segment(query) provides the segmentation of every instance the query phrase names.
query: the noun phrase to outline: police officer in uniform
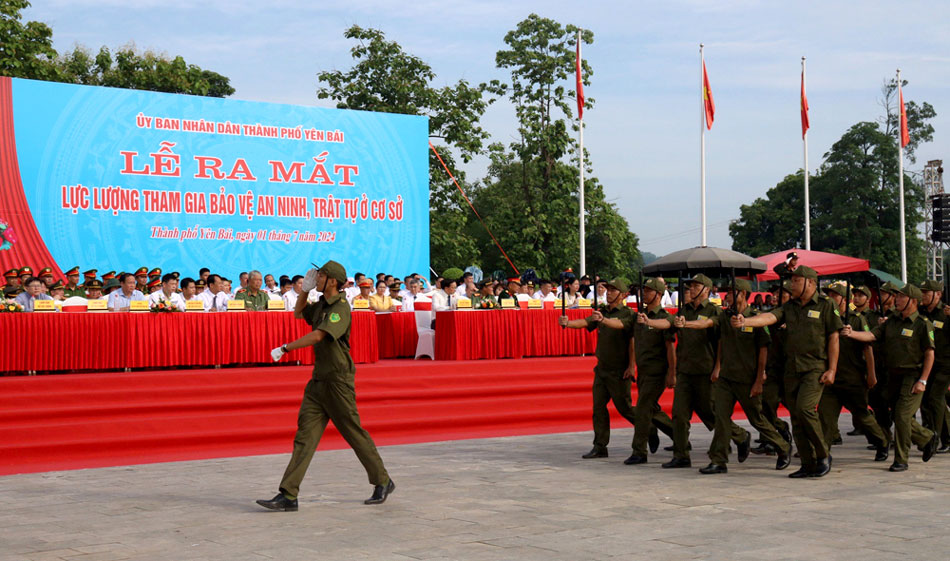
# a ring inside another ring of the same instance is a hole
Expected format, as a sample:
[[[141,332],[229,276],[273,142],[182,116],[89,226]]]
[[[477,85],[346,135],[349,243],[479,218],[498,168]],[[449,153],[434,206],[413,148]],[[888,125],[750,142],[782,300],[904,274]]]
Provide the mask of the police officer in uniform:
[[[839,355],[837,373],[833,384],[825,387],[820,401],[818,410],[824,436],[827,442],[831,442],[837,428],[842,405],[851,413],[854,425],[875,446],[876,452],[875,461],[884,461],[888,459],[889,440],[868,410],[867,394],[877,383],[873,349],[869,345],[847,338],[839,341]],[[847,308],[850,304],[847,300],[849,290],[845,283],[838,282],[827,286],[826,291],[835,303],[839,315],[848,317],[842,321],[856,331],[870,331],[865,315],[846,313]]]
[[[644,312],[638,313],[634,331],[633,349],[636,366],[636,379],[638,394],[635,412],[635,433],[632,445],[633,453],[623,462],[628,465],[642,464],[647,463],[647,445],[654,426],[653,420],[659,408],[658,402],[666,387],[675,387],[676,358],[674,340],[673,317],[661,305],[661,298],[666,288],[664,280],[651,278],[645,281],[642,288]]]
[[[895,443],[895,460],[889,469],[894,472],[907,470],[909,449],[912,441],[923,451],[923,461],[929,461],[937,450],[938,435],[917,423],[915,416],[920,407],[934,362],[934,339],[933,324],[918,313],[918,303],[922,296],[920,289],[907,282],[895,296],[896,313],[892,314],[885,322],[869,331],[856,331],[849,325],[843,329],[842,335],[867,343],[880,340],[883,345],[886,364],[889,372],[891,407],[894,413]]]
[[[793,478],[822,477],[830,473],[832,460],[820,425],[817,408],[824,386],[833,384],[836,373],[839,345],[839,331],[843,325],[833,303],[818,292],[817,271],[806,266],[798,266],[791,274],[791,300],[784,305],[769,312],[748,318],[740,314],[732,317],[731,324],[734,328],[761,327],[784,323],[787,327],[786,351],[788,358],[785,375],[785,394],[792,418],[793,435],[801,460],[801,468],[788,476]]]
[[[663,464],[663,468],[691,467],[689,437],[692,416],[695,412],[709,430],[714,430],[716,419],[713,413],[711,375],[716,362],[719,334],[718,319],[722,312],[720,307],[708,301],[708,294],[713,285],[712,280],[705,275],[699,274],[685,281],[686,291],[685,302],[679,315],[673,319],[677,331],[676,364],[677,372],[673,404],[674,458]],[[749,453],[751,442],[747,431],[730,421],[731,436],[738,448],[740,461],[744,461]]]
[[[790,463],[790,444],[761,413],[761,397],[766,377],[767,352],[771,341],[767,327],[732,329],[728,314],[721,314],[715,319],[721,335],[718,344],[717,358],[711,377],[715,382],[712,386],[712,397],[715,414],[715,429],[709,452],[710,464],[698,471],[703,474],[716,474],[727,473],[727,464],[729,453],[729,438],[734,426],[732,417],[736,402],[740,404],[748,419],[766,441],[778,450],[777,470],[786,469]],[[747,299],[752,287],[748,280],[738,279],[734,281],[735,289],[727,292],[727,305],[732,306],[737,314],[746,314],[747,318],[755,316],[757,312],[748,305]],[[740,446],[738,459],[741,464],[748,456],[748,448],[751,437],[747,431],[745,435],[745,452]]]
[[[935,360],[921,406],[923,425],[939,435],[944,430],[947,413],[946,393],[950,384],[950,319],[946,314],[942,300],[943,283],[935,280],[928,280],[921,284],[922,299],[920,313],[932,322],[934,329]]]
[[[607,283],[606,305],[604,309],[595,311],[585,319],[568,320],[567,316],[559,316],[559,325],[575,329],[597,330],[598,338],[595,352],[598,362],[594,369],[593,393],[593,418],[594,438],[592,450],[581,457],[586,459],[607,457],[610,432],[610,421],[607,405],[612,401],[618,413],[635,427],[635,412],[631,398],[631,383],[635,376],[632,348],[632,339],[635,320],[634,312],[623,303],[628,291],[628,284],[625,279],[617,278]],[[655,412],[654,419],[668,430],[668,418],[663,412]]]
[[[65,272],[67,283],[65,287],[65,297],[69,298],[75,296],[84,298],[86,295],[86,289],[78,284],[80,274],[78,265]]]
[[[787,358],[785,351],[786,328],[784,324],[775,324],[769,327],[770,344],[767,354],[766,377],[761,398],[763,415],[778,431],[785,441],[791,442],[792,438],[788,423],[778,416],[778,406],[784,402],[784,375]],[[780,281],[769,287],[775,302],[774,308],[781,307],[789,300],[790,294],[787,289],[790,281]],[[772,454],[776,452],[764,439],[760,438],[760,446],[751,451],[757,454]]]
[[[340,289],[347,282],[344,266],[331,259],[318,270],[312,268],[306,275],[303,286],[304,295],[315,288],[322,293],[322,299],[309,305],[306,298],[298,298],[294,313],[295,317],[303,319],[313,328],[313,332],[271,351],[272,357],[276,362],[287,352],[312,346],[315,354],[313,377],[306,387],[300,409],[292,457],[286,469],[277,494],[273,499],[256,501],[259,505],[272,510],[297,511],[299,488],[327,423],[331,421],[354,451],[367,473],[370,483],[375,486],[372,497],[365,504],[382,504],[395,489],[395,485],[386,470],[371,437],[361,426],[356,404],[354,383],[355,369],[350,352],[349,339],[351,324],[351,309]]]

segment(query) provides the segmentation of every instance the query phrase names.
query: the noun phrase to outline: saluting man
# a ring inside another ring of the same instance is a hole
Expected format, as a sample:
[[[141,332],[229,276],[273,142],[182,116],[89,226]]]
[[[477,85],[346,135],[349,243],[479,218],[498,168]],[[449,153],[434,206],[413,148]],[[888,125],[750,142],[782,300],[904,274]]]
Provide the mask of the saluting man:
[[[869,331],[855,331],[849,324],[841,331],[844,336],[868,343],[878,340],[882,342],[889,375],[891,403],[894,414],[895,438],[895,459],[889,470],[895,472],[908,470],[908,456],[911,441],[923,450],[923,462],[929,461],[937,450],[938,437],[933,431],[922,427],[916,421],[915,416],[920,406],[934,362],[934,339],[933,324],[918,313],[918,303],[922,296],[921,291],[914,285],[906,283],[895,296],[896,313],[892,315],[882,324]]]
[[[386,470],[371,437],[361,426],[355,398],[355,367],[350,351],[351,309],[340,289],[347,281],[344,267],[331,259],[319,269],[310,269],[303,282],[303,295],[316,288],[323,294],[319,301],[309,305],[306,298],[298,298],[294,311],[295,318],[303,319],[314,328],[312,332],[294,341],[272,350],[271,355],[276,363],[288,351],[312,346],[315,354],[313,377],[306,386],[298,418],[298,424],[292,456],[279,487],[279,493],[271,500],[258,500],[257,504],[272,510],[297,511],[299,488],[326,426],[331,421],[354,451],[367,473],[370,483],[374,485],[373,495],[364,504],[382,504],[395,489],[395,485]]]
[[[785,398],[790,410],[794,438],[801,460],[801,468],[788,476],[792,478],[822,477],[830,473],[832,460],[820,425],[817,408],[824,386],[834,384],[837,366],[839,347],[839,331],[843,325],[833,303],[818,293],[817,271],[807,266],[798,266],[791,274],[791,301],[769,312],[748,318],[740,314],[732,317],[731,324],[734,328],[764,327],[785,322],[787,329],[786,350],[788,358],[785,375]]]

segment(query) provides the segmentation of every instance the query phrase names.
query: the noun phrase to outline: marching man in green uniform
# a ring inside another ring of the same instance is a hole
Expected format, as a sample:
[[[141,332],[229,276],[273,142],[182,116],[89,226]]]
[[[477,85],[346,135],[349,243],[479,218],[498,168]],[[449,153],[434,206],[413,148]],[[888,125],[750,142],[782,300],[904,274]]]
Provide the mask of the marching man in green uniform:
[[[947,413],[946,393],[950,382],[950,318],[946,315],[942,299],[943,283],[935,280],[928,280],[921,284],[922,297],[920,313],[932,322],[934,328],[935,360],[921,406],[923,425],[940,435],[944,429]]]
[[[830,473],[832,461],[816,410],[824,387],[834,383],[837,368],[839,345],[839,331],[843,325],[833,303],[818,293],[817,272],[806,266],[798,266],[791,274],[791,300],[784,305],[769,312],[748,318],[740,314],[733,316],[730,323],[734,328],[761,327],[785,323],[787,328],[786,350],[788,358],[785,375],[785,398],[791,414],[794,440],[801,459],[801,468],[788,476],[793,478],[822,477]]]
[[[331,421],[354,451],[367,473],[370,483],[375,486],[372,497],[364,504],[382,504],[396,487],[386,470],[371,437],[361,426],[356,404],[354,379],[355,369],[350,352],[349,340],[351,324],[351,308],[340,289],[347,281],[344,267],[331,259],[319,269],[310,269],[303,282],[303,294],[308,293],[315,288],[322,293],[321,300],[309,305],[306,298],[299,298],[294,309],[294,317],[303,319],[314,329],[311,333],[271,351],[272,358],[277,361],[289,351],[312,346],[315,354],[313,377],[306,386],[298,418],[298,427],[294,442],[293,454],[280,484],[279,492],[273,499],[256,501],[259,505],[272,510],[297,511],[299,488],[327,423]]]
[[[720,333],[715,364],[710,379],[716,382],[712,385],[712,398],[715,415],[715,426],[713,438],[709,451],[710,464],[698,471],[703,474],[714,474],[727,473],[727,464],[729,453],[729,439],[734,433],[732,417],[736,402],[740,404],[751,424],[759,431],[763,439],[779,450],[776,465],[777,470],[786,469],[790,463],[790,444],[762,414],[761,396],[766,378],[766,366],[768,347],[772,343],[767,328],[746,326],[735,330],[730,325],[730,316],[723,312],[714,319],[687,323],[684,327],[693,328],[718,329]],[[748,306],[747,298],[751,290],[751,284],[742,278],[734,281],[735,290],[728,291],[726,298],[727,306],[734,307],[736,314],[748,314],[747,320],[756,315],[756,311]],[[739,447],[739,463],[748,458],[751,435],[744,429],[744,447]]]
[[[873,350],[870,345],[844,337],[839,343],[839,355],[837,373],[833,384],[825,387],[818,408],[819,416],[826,442],[831,442],[837,428],[842,405],[852,414],[854,426],[876,447],[875,461],[886,461],[889,455],[889,440],[868,409],[868,390],[877,384]],[[836,304],[838,313],[843,317],[846,312],[848,289],[844,283],[838,282],[828,286],[825,290]],[[864,315],[857,313],[849,314],[843,322],[855,331],[871,331]]]
[[[631,384],[635,375],[632,338],[635,320],[634,312],[623,303],[628,291],[626,279],[618,278],[607,283],[606,310],[596,310],[585,319],[568,320],[567,316],[559,316],[559,325],[576,329],[598,330],[598,338],[595,352],[598,362],[594,369],[593,394],[593,418],[594,438],[592,450],[581,457],[586,459],[607,457],[610,432],[610,421],[607,405],[612,401],[618,413],[635,426],[635,413],[631,398]],[[669,418],[661,411],[656,411],[654,417],[658,425],[669,431]]]
[[[674,455],[672,460],[663,464],[663,468],[691,467],[689,436],[694,411],[709,430],[714,430],[716,419],[713,413],[711,376],[716,362],[719,333],[718,322],[722,309],[708,300],[708,294],[713,285],[712,280],[702,273],[684,282],[686,286],[685,302],[681,309],[681,315],[674,318],[674,324],[677,329],[676,365],[677,371],[673,405]],[[730,432],[738,449],[740,461],[744,461],[749,454],[750,442],[747,431],[730,421]],[[679,329],[689,325],[690,329]]]
[[[783,439],[790,442],[792,438],[788,423],[778,416],[778,407],[784,400],[784,375],[787,358],[785,351],[786,328],[784,324],[775,324],[768,329],[771,340],[767,355],[766,372],[766,377],[761,398],[763,416],[776,428]],[[771,288],[776,308],[785,304],[790,299],[790,294],[786,288],[790,288],[790,281],[778,281]],[[760,438],[761,445],[751,451],[754,453],[774,453],[769,444]]]
[[[933,324],[918,313],[918,301],[922,298],[921,290],[907,282],[895,296],[896,313],[890,316],[884,324],[877,326],[870,331],[856,331],[848,324],[842,331],[842,335],[866,343],[882,341],[886,366],[888,370],[890,386],[889,390],[894,418],[895,436],[895,459],[889,471],[905,471],[908,467],[908,456],[911,441],[923,450],[923,461],[929,461],[936,451],[939,436],[930,430],[922,427],[917,423],[915,416],[920,406],[934,362],[934,339]]]
[[[635,432],[632,445],[633,454],[623,462],[630,465],[647,463],[647,445],[654,428],[653,420],[659,408],[658,402],[665,389],[674,387],[676,370],[675,331],[672,327],[673,318],[661,305],[661,298],[665,291],[665,282],[657,278],[649,278],[643,284],[643,306],[646,312],[637,313],[632,350],[636,366],[636,380],[638,392],[635,414]]]

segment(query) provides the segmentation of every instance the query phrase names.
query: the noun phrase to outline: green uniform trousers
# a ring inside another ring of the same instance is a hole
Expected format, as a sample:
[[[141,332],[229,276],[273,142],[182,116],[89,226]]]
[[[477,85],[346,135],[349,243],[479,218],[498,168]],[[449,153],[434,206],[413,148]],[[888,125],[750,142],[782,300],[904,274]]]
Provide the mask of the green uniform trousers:
[[[610,419],[607,404],[612,401],[618,413],[634,426],[636,426],[635,409],[632,404],[631,393],[631,387],[632,383],[630,379],[623,379],[623,371],[604,375],[599,375],[595,373],[592,390],[593,400],[593,409],[594,447],[604,451],[608,447],[610,435]],[[655,403],[652,408],[653,412],[652,422],[658,429],[672,438],[673,434],[672,424],[669,416]]]
[[[817,407],[824,387],[818,382],[823,371],[807,371],[792,373],[786,372],[785,379],[785,399],[790,411],[794,441],[800,456],[802,465],[811,468],[815,467],[817,460],[825,458],[829,455],[828,446],[824,439],[817,411]]]
[[[638,394],[634,417],[635,430],[632,445],[633,454],[647,458],[647,445],[649,437],[654,425],[653,419],[657,416],[658,402],[666,387],[664,375],[642,375],[637,378]]]
[[[946,420],[947,410],[946,398],[948,385],[950,385],[950,368],[944,365],[939,366],[935,365],[929,377],[921,406],[921,415],[924,426],[936,432],[942,432]]]
[[[723,466],[727,464],[729,453],[729,440],[733,433],[733,425],[732,416],[736,402],[740,404],[750,423],[762,436],[765,441],[773,445],[785,455],[790,454],[790,445],[779,433],[773,424],[766,420],[762,413],[761,396],[750,397],[752,384],[737,382],[720,378],[712,387],[713,406],[715,413],[715,428],[708,454],[711,462]],[[743,430],[744,436],[742,440],[750,436]]]
[[[690,374],[678,373],[674,390],[673,413],[672,418],[673,428],[674,458],[681,459],[689,459],[689,436],[693,412],[697,415],[709,431],[714,429],[716,420],[712,396],[712,389],[715,385],[708,374]],[[731,422],[730,432],[732,439],[737,445],[745,440],[748,431]]]
[[[763,386],[763,392],[761,396],[762,406],[762,415],[781,433],[788,433],[789,429],[789,424],[778,416],[778,407],[783,402],[784,384],[784,376],[778,372],[768,372],[766,380]]]
[[[893,371],[889,373],[890,392],[894,414],[895,463],[907,464],[911,441],[919,448],[926,446],[932,438],[934,433],[929,429],[922,427],[916,420],[915,416],[922,402],[924,393],[913,394],[911,390],[919,377],[919,372],[902,373]]]
[[[855,428],[859,429],[871,445],[882,446],[889,443],[889,438],[884,432],[868,409],[867,390],[865,386],[850,384],[836,384],[829,387],[825,387],[818,407],[819,417],[825,441],[830,444],[837,432],[838,422],[842,406],[846,408],[851,414]]]
[[[322,381],[312,380],[306,385],[298,417],[298,424],[292,456],[283,476],[280,486],[281,493],[290,498],[296,498],[299,492],[299,486],[304,477],[320,439],[329,421],[333,422],[337,429],[354,451],[367,473],[369,482],[374,485],[387,485],[389,477],[371,437],[361,426],[356,404],[354,385],[343,381]]]
[[[891,409],[889,391],[889,377],[887,371],[881,366],[876,368],[877,384],[868,391],[868,403],[873,411],[873,415],[878,425],[888,438],[889,441],[894,440],[891,429],[893,422],[893,412]]]

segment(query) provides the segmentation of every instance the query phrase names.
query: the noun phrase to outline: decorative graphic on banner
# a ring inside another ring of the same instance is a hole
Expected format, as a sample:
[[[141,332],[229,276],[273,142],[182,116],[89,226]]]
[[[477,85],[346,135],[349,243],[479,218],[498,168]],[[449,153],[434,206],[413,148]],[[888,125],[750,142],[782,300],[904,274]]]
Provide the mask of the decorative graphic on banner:
[[[423,117],[274,104],[0,78],[0,237],[0,269],[47,266],[92,268],[131,271],[143,265],[195,276],[201,266],[234,278],[239,271],[256,269],[275,274],[298,274],[331,258],[344,264],[350,272],[406,274],[429,270],[428,121]]]

